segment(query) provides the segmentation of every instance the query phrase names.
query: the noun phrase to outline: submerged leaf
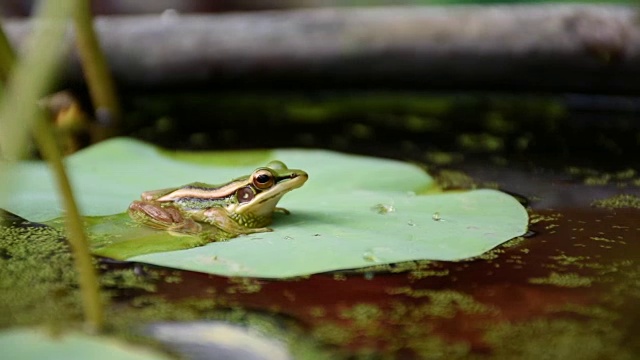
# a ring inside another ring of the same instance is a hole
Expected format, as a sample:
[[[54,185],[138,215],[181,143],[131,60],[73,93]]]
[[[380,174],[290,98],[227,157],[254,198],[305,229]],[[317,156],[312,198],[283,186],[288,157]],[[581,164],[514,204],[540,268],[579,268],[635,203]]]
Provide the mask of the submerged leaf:
[[[237,154],[226,152],[185,153],[168,157],[165,152],[140,142],[128,139],[113,139],[76,154],[68,158],[68,166],[84,215],[101,216],[122,212],[142,191],[180,185],[196,181],[222,183],[250,172],[268,159],[280,159],[290,167],[306,170],[311,178],[304,186],[285,196],[280,205],[291,211],[291,215],[275,214],[273,226],[274,232],[241,236],[225,242],[217,242],[193,248],[204,241],[195,236],[177,236],[136,226],[123,214],[101,218],[87,218],[96,253],[117,258],[221,275],[277,278],[297,276],[320,272],[423,259],[438,260],[460,260],[478,255],[527,231],[528,217],[525,209],[512,197],[499,191],[483,190],[415,195],[435,186],[433,180],[419,168],[408,163],[318,150],[282,150]],[[27,162],[16,167],[13,195],[3,207],[33,221],[49,220],[62,214],[44,164]],[[248,154],[256,157],[255,163],[250,163]]]
[[[169,359],[169,356],[137,346],[133,346],[113,339],[86,335],[81,333],[72,333],[52,335],[41,329],[15,328],[0,332],[0,346],[3,352],[3,358],[10,359],[97,359],[148,360]]]

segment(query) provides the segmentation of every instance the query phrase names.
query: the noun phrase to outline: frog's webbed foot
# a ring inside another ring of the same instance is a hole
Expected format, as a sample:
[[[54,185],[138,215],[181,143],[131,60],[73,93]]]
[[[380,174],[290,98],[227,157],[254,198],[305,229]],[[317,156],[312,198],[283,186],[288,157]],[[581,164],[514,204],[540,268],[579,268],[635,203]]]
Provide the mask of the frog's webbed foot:
[[[266,227],[251,228],[238,223],[230,217],[228,212],[223,208],[214,207],[216,208],[210,208],[201,213],[202,218],[198,220],[205,222],[214,226],[229,234],[233,235],[248,234],[273,231],[273,229]]]
[[[290,215],[290,211],[284,208],[276,207],[274,210],[274,212],[279,212],[286,215]]]
[[[173,206],[161,206],[158,202],[144,201],[135,201],[130,204],[128,211],[131,218],[135,221],[149,227],[161,230],[171,231],[194,234],[198,233],[202,230],[202,226],[190,218],[185,218],[179,210]]]

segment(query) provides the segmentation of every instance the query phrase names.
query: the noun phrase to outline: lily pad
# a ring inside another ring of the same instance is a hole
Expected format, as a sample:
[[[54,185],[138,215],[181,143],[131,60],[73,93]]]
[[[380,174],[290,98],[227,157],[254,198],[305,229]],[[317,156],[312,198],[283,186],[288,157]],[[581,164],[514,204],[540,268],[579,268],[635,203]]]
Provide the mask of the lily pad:
[[[90,336],[79,333],[72,333],[51,335],[40,329],[16,328],[0,332],[0,345],[5,359],[114,359],[131,360],[151,360],[170,359],[166,355],[103,337]]]
[[[232,276],[250,276],[270,278],[283,278],[341,269],[347,269],[421,259],[454,261],[473,257],[526,232],[528,221],[527,211],[512,197],[496,190],[478,190],[462,192],[438,192],[433,180],[419,167],[403,162],[343,154],[324,150],[285,150],[238,152],[171,153],[134,140],[121,138],[104,142],[69,157],[67,165],[83,215],[102,216],[122,213],[141,192],[199,181],[211,183],[221,183],[248,173],[272,159],[282,160],[290,167],[308,171],[310,178],[304,186],[286,195],[279,205],[291,211],[289,216],[276,214],[273,225],[275,232],[255,234],[190,248],[199,244],[193,237],[177,237],[164,232],[130,234],[126,228],[132,228],[123,215],[87,219],[96,252],[114,257],[175,268]],[[12,173],[11,196],[0,206],[32,221],[46,221],[62,216],[60,204],[45,164],[34,162],[18,164]],[[146,243],[158,250],[190,249],[149,253]]]

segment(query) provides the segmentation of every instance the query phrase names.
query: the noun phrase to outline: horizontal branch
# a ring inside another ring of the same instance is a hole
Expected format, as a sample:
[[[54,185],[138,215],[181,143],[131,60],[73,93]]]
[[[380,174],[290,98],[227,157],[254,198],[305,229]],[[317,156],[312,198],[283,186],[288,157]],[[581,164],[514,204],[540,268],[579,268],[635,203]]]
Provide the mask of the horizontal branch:
[[[149,87],[180,85],[213,86],[332,87],[405,87],[431,89],[513,89],[543,91],[634,92],[640,91],[640,26],[637,9],[623,6],[569,5],[527,5],[520,6],[393,7],[338,9],[318,9],[213,15],[189,15],[165,14],[161,16],[103,17],[98,20],[97,29],[117,82],[124,86]],[[29,29],[29,22],[10,21],[5,25],[13,42],[21,43]],[[80,81],[81,72],[76,55],[71,55],[65,78],[71,81]]]

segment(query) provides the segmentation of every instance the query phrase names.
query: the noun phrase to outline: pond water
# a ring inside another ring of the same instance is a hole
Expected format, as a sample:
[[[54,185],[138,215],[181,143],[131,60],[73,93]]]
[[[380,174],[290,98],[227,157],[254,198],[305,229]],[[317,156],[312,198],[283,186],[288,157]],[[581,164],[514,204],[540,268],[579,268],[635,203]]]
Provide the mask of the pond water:
[[[109,289],[114,299],[113,309],[138,313],[154,308],[156,321],[231,320],[288,343],[293,356],[428,358],[522,358],[628,359],[640,356],[640,344],[637,340],[640,258],[640,179],[636,154],[640,136],[636,99],[569,95],[537,96],[495,94],[433,94],[393,92],[295,94],[291,93],[187,93],[179,95],[158,92],[154,94],[125,94],[127,113],[127,134],[171,148],[198,149],[313,147],[405,160],[420,164],[447,189],[495,188],[512,193],[529,207],[531,222],[527,236],[513,240],[477,258],[458,262],[418,261],[283,280],[231,278],[103,260],[102,265],[105,274],[128,268],[148,285],[122,288],[115,281]],[[170,348],[196,360],[209,355],[192,350],[174,338]]]

